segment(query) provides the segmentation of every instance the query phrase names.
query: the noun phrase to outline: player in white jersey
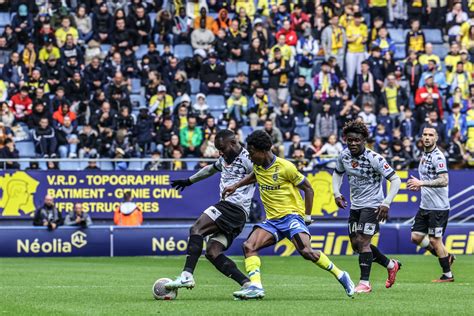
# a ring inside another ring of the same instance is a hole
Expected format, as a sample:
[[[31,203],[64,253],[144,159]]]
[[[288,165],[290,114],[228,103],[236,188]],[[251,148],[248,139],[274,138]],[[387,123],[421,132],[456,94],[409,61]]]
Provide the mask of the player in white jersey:
[[[181,275],[171,282],[165,285],[166,289],[193,288],[195,284],[193,273],[203,249],[203,242],[205,237],[209,236],[205,256],[220,272],[236,281],[241,286],[245,286],[249,281],[248,277],[241,272],[233,261],[224,254],[225,250],[229,248],[233,241],[241,232],[246,222],[250,209],[251,200],[254,194],[255,185],[251,184],[240,188],[234,195],[207,208],[192,226],[190,232],[185,265]],[[206,166],[188,179],[172,181],[172,187],[183,190],[184,188],[209,177],[218,172],[221,172],[220,185],[220,194],[223,189],[236,183],[252,172],[253,165],[249,158],[247,150],[240,145],[232,131],[223,130],[217,133],[215,141],[216,148],[220,151],[221,157],[212,165]]]
[[[387,219],[390,205],[399,190],[401,180],[392,168],[381,155],[365,148],[366,141],[369,135],[369,131],[363,122],[349,121],[343,129],[343,134],[348,146],[338,157],[333,175],[333,188],[336,204],[343,209],[348,204],[340,192],[344,173],[347,173],[350,186],[350,199],[351,203],[349,221],[349,231],[352,248],[359,253],[359,263],[361,274],[359,283],[355,289],[355,293],[368,293],[372,290],[369,280],[372,262],[376,262],[385,267],[388,273],[388,277],[385,284],[386,288],[390,288],[395,282],[397,273],[402,265],[399,261],[387,258],[375,245],[371,244],[372,237],[379,231],[379,222]],[[391,182],[390,189],[385,199],[382,187],[384,178]]]
[[[412,227],[412,231],[411,238],[412,242],[426,249],[439,258],[439,263],[443,272],[442,276],[438,279],[433,280],[433,282],[453,282],[454,278],[450,268],[455,259],[454,255],[449,254],[444,245],[442,238],[448,222],[449,212],[450,207],[448,193],[448,184],[449,180],[446,159],[442,152],[436,146],[438,139],[437,130],[433,127],[429,126],[424,128],[422,135],[423,146],[424,150],[418,167],[420,179],[412,176],[407,183],[409,189],[415,191],[421,191],[421,200],[420,207],[415,217],[415,221]],[[430,236],[427,240],[426,235]]]

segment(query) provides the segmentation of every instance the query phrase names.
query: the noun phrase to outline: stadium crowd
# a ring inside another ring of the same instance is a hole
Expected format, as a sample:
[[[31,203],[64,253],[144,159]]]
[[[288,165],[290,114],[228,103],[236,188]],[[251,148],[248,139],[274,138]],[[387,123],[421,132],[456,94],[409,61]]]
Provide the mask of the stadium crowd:
[[[275,154],[293,159],[301,171],[334,166],[334,156],[342,151],[341,128],[348,120],[359,119],[366,123],[372,133],[369,145],[389,160],[397,170],[415,165],[421,151],[420,132],[426,123],[435,126],[439,135],[439,145],[455,168],[474,164],[474,24],[474,1],[394,0],[351,1],[213,0],[131,0],[86,1],[62,0],[41,1],[0,0],[0,108],[0,157],[8,159],[22,157],[116,158],[153,157],[145,167],[150,170],[195,168],[180,160],[184,157],[215,158],[220,154],[214,145],[215,132],[223,128],[234,130],[242,142],[253,129],[262,128],[272,136]],[[20,168],[19,163],[6,162],[4,168]],[[116,170],[127,169],[128,163],[115,163]],[[87,169],[98,169],[97,164],[92,160]],[[159,158],[172,158],[173,162],[163,163]],[[57,164],[49,163],[47,168],[58,168]],[[207,164],[201,161],[195,169]]]

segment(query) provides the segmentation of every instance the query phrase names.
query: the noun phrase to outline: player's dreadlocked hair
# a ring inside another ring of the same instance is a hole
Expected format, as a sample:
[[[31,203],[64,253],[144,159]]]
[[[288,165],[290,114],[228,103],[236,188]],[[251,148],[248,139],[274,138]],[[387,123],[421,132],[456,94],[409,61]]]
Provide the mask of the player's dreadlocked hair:
[[[271,149],[272,145],[272,141],[268,133],[263,130],[259,130],[255,131],[247,137],[247,146],[251,146],[260,151],[268,151]]]
[[[226,129],[222,129],[224,130],[220,130],[216,135],[216,139],[220,138],[221,139],[227,139],[235,137],[235,135],[233,131]]]
[[[364,122],[356,120],[351,120],[353,121],[348,121],[343,128],[343,136],[345,137],[350,133],[354,133],[362,135],[364,139],[368,139],[369,135],[369,131],[367,127]]]

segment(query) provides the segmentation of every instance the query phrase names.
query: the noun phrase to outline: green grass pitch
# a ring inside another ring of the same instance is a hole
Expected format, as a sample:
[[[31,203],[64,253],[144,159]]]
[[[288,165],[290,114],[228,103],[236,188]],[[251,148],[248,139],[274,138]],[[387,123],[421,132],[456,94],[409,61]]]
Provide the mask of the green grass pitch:
[[[385,289],[386,270],[374,263],[371,278],[373,289],[371,294],[356,295],[355,299],[349,299],[339,284],[331,275],[299,257],[262,257],[262,275],[267,297],[258,301],[234,301],[231,293],[239,288],[233,281],[224,277],[204,259],[199,262],[195,275],[197,284],[194,290],[180,290],[175,301],[157,301],[152,298],[151,287],[155,280],[161,277],[174,277],[180,273],[185,257],[72,258],[38,258],[0,259],[0,315],[182,315],[292,315],[418,315],[474,315],[474,256],[459,256],[453,267],[456,282],[448,284],[432,284],[431,280],[441,275],[438,260],[431,256],[397,256],[404,263],[394,288]],[[355,283],[359,279],[357,256],[336,256],[331,258],[336,264],[350,273]],[[237,264],[243,268],[242,257],[235,257]]]

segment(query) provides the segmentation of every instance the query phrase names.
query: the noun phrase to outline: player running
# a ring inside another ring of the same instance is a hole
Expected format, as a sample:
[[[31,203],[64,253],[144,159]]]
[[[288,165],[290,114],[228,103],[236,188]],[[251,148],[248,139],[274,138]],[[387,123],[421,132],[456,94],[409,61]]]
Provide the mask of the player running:
[[[371,150],[365,148],[366,141],[370,133],[363,122],[350,121],[343,127],[343,134],[348,146],[338,157],[333,175],[333,190],[336,203],[340,208],[344,208],[348,205],[340,190],[344,173],[347,173],[350,186],[350,197],[351,203],[349,221],[349,232],[351,244],[354,251],[359,253],[360,281],[355,289],[355,293],[371,293],[371,286],[369,280],[372,262],[374,261],[388,269],[388,277],[385,284],[386,288],[390,288],[395,283],[396,275],[402,265],[399,261],[387,258],[376,246],[371,244],[372,237],[379,231],[379,222],[387,220],[390,205],[399,190],[401,180],[392,168],[383,157]],[[389,191],[385,200],[382,187],[383,177],[391,182]]]
[[[438,137],[436,129],[432,127],[425,127],[422,135],[422,139],[424,151],[418,167],[420,180],[413,176],[407,182],[408,189],[415,191],[421,191],[421,200],[420,207],[416,215],[414,224],[412,228],[411,238],[412,242],[428,250],[433,254],[439,258],[439,263],[443,272],[442,276],[438,279],[433,280],[433,282],[454,282],[454,278],[451,270],[451,265],[455,259],[454,255],[449,254],[444,246],[442,238],[444,234],[448,221],[450,205],[448,195],[448,172],[446,160],[442,152],[438,149],[436,145]],[[429,242],[425,237],[428,233],[429,238]]]
[[[306,259],[311,261],[317,265],[333,274],[343,286],[348,296],[352,297],[354,293],[354,286],[348,273],[337,268],[324,253],[312,249],[310,243],[310,234],[306,225],[311,224],[311,212],[313,204],[313,189],[308,181],[296,168],[292,163],[276,156],[271,152],[272,144],[271,138],[265,131],[259,130],[252,133],[247,139],[247,146],[251,159],[254,164],[253,173],[236,183],[224,189],[222,197],[231,200],[233,192],[238,192],[240,188],[258,182],[261,200],[264,204],[267,220],[255,226],[253,231],[244,243],[245,265],[252,284],[245,284],[240,291],[234,292],[236,298],[244,299],[263,298],[265,294],[261,281],[260,270],[261,263],[258,254],[258,250],[272,245],[284,238],[291,240],[300,254]],[[305,198],[304,202],[299,190],[303,190]]]
[[[237,267],[235,263],[222,252],[229,248],[233,241],[241,232],[246,222],[249,212],[251,202],[255,189],[255,185],[250,184],[239,189],[236,194],[225,201],[221,200],[216,204],[207,208],[192,226],[190,232],[186,260],[183,271],[177,279],[164,285],[166,289],[193,288],[195,284],[193,274],[199,258],[202,254],[204,237],[209,236],[205,256],[221,273],[243,286],[251,281]],[[214,164],[205,167],[187,179],[172,181],[172,186],[182,191],[184,188],[209,177],[216,173],[221,171],[220,186],[221,193],[226,186],[232,185],[252,172],[253,166],[249,158],[248,151],[239,144],[234,133],[228,130],[222,130],[216,134],[215,145],[222,155]]]

